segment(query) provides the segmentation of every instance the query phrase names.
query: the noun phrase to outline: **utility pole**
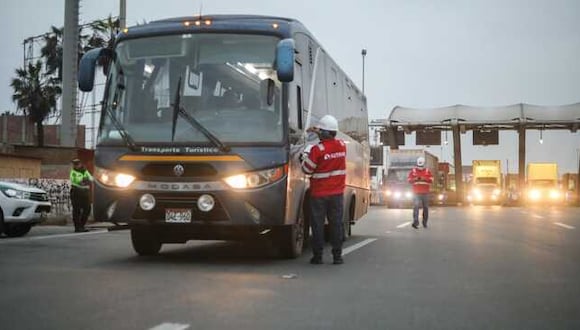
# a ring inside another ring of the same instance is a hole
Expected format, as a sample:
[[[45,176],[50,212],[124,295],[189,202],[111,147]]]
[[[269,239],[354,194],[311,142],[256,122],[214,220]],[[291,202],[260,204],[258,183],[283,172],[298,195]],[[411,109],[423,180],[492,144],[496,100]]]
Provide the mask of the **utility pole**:
[[[122,31],[126,26],[126,0],[120,0],[119,19],[119,26]]]
[[[77,122],[76,118],[77,98],[77,77],[78,55],[78,43],[79,0],[65,0],[65,19],[63,41],[63,72],[62,83],[63,87],[62,100],[60,142],[62,146],[72,147],[76,146],[76,140]]]

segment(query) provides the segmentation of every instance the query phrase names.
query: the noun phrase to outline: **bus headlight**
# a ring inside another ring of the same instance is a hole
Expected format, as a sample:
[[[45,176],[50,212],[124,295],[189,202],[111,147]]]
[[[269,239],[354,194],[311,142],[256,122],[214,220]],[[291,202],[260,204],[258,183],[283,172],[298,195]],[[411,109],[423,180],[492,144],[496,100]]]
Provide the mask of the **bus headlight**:
[[[95,170],[95,176],[98,181],[106,186],[110,186],[120,188],[125,188],[129,186],[134,182],[136,178],[132,175],[124,173],[118,172],[96,167]]]
[[[228,177],[223,180],[231,187],[237,189],[249,189],[261,187],[278,181],[282,179],[286,173],[286,166],[282,166],[271,169],[265,170],[240,174]]]
[[[413,193],[411,192],[407,192],[406,191],[405,196],[407,199],[412,199],[413,195]]]
[[[493,195],[497,195],[496,196],[501,194],[501,190],[497,188],[493,190]]]
[[[550,198],[553,199],[559,199],[560,197],[560,192],[556,190],[551,190],[549,194]]]

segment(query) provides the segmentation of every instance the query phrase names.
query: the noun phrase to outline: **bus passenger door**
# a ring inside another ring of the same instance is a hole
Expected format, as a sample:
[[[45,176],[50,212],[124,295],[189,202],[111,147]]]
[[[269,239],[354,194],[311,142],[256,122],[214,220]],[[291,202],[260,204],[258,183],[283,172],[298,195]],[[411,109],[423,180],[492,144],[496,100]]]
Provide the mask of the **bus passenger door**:
[[[296,219],[297,217],[306,186],[305,174],[302,172],[300,160],[300,156],[304,149],[305,143],[305,136],[306,112],[303,107],[304,97],[302,81],[302,66],[296,62],[295,65],[294,80],[289,85],[289,110],[288,114],[289,130],[289,140],[290,164],[287,198],[288,207],[287,208],[287,219]]]

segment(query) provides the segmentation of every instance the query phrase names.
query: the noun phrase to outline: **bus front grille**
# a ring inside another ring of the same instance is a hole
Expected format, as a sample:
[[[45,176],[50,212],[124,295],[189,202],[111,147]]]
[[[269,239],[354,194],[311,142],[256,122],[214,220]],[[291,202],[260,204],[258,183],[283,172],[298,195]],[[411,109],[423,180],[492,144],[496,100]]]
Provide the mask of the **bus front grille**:
[[[170,178],[181,177],[211,177],[216,175],[217,173],[216,169],[210,164],[206,163],[202,163],[180,164],[182,170],[178,176],[175,169],[178,164],[168,164],[150,163],[145,166],[141,171],[142,174],[147,177],[166,177]]]

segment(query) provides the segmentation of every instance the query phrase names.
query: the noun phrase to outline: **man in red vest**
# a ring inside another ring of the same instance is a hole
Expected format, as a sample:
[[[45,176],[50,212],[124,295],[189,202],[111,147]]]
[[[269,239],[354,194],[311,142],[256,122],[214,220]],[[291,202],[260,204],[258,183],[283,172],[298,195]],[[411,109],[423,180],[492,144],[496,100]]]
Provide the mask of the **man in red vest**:
[[[343,228],[343,194],[345,189],[346,167],[346,145],[342,140],[335,138],[338,130],[338,122],[332,115],[325,115],[320,120],[318,124],[311,130],[317,133],[320,142],[312,147],[302,158],[302,168],[305,173],[310,175],[310,190],[312,219],[311,220],[313,257],[309,260],[311,264],[323,264],[322,258],[324,241],[324,229],[325,221],[327,217],[330,228],[332,251],[334,264],[340,264],[344,262],[342,256]]]
[[[433,176],[430,170],[425,167],[425,158],[420,156],[417,160],[417,166],[410,171],[408,177],[408,182],[412,184],[414,196],[413,219],[413,228],[418,229],[419,223],[418,218],[419,208],[421,205],[423,209],[422,216],[422,224],[424,228],[427,228],[427,224],[429,215],[428,210],[430,186],[433,181]]]

